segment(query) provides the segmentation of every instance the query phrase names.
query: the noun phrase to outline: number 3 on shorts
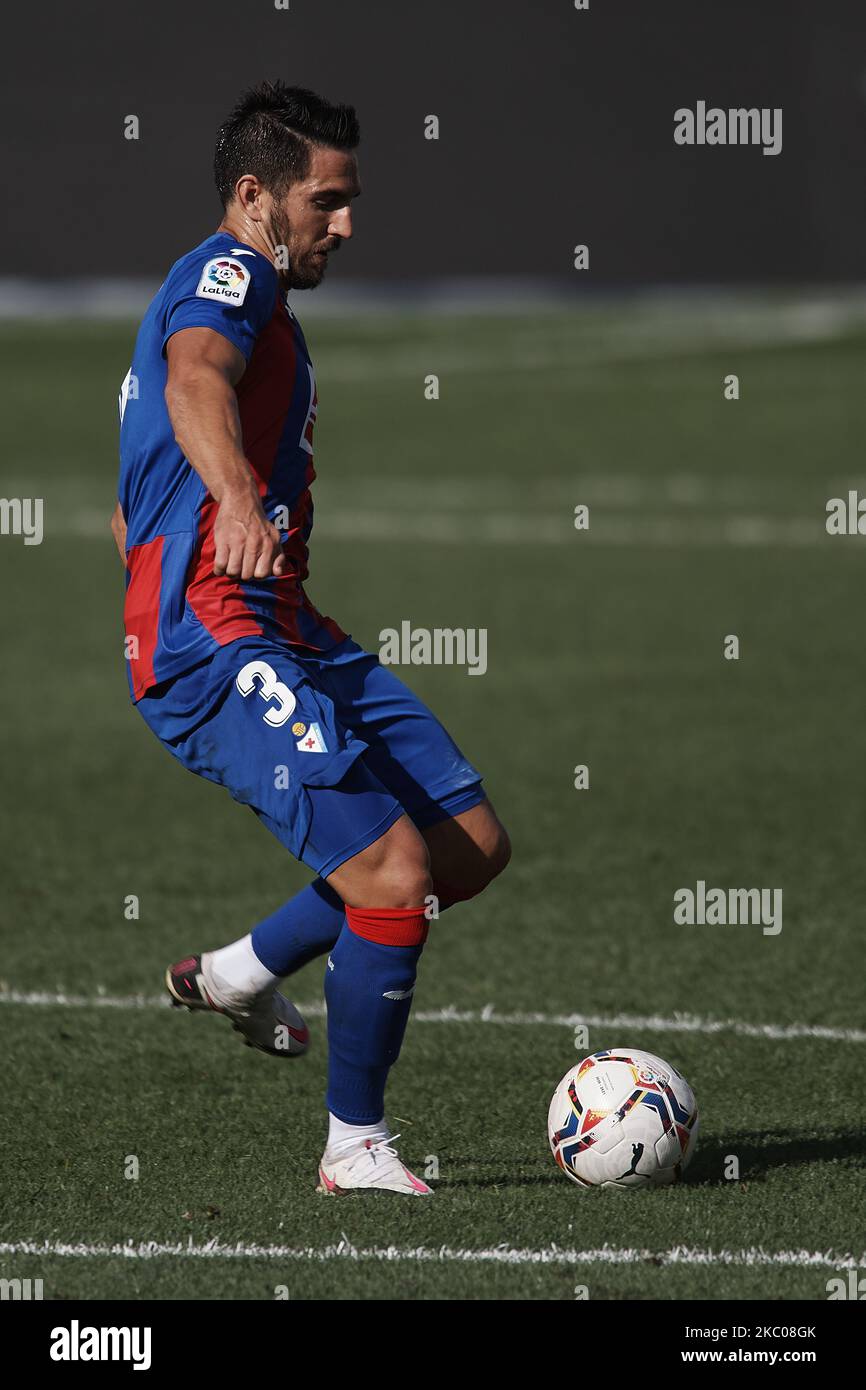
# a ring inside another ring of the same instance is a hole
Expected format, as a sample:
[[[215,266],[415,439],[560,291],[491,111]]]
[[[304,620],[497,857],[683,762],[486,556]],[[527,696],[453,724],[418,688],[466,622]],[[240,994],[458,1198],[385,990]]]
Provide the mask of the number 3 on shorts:
[[[266,701],[273,699],[279,701],[278,707],[269,709],[262,717],[271,727],[280,727],[291,717],[296,705],[295,697],[290,688],[278,680],[276,673],[269,664],[261,660],[254,660],[245,665],[236,677],[236,686],[244,698],[255,690],[257,676],[261,682],[259,694]]]

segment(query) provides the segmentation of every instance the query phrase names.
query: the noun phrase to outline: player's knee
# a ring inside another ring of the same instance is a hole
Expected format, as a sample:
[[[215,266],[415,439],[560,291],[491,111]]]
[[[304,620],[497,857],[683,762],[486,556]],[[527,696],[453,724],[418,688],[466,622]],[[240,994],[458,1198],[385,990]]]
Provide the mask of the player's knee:
[[[470,900],[482,892],[506,867],[510,860],[512,853],[510,838],[498,819],[481,843],[477,843],[471,862],[465,866],[459,878],[450,882],[443,879],[437,880],[435,891],[442,902],[447,905],[457,902]]]
[[[378,877],[391,898],[397,897],[406,898],[405,902],[390,901],[387,906],[417,906],[423,902],[425,894],[430,892],[430,855],[425,841],[409,818],[403,817],[390,828],[382,841]]]
[[[512,847],[509,835],[501,823],[497,821],[497,830],[495,839],[487,854],[486,859],[489,875],[488,882],[502,873],[509,863],[512,856]]]
[[[511,843],[507,832],[495,813],[490,813],[476,836],[475,851],[472,858],[472,871],[469,875],[478,892],[501,873],[507,865],[511,857]]]
[[[389,853],[378,872],[375,891],[383,907],[405,908],[422,906],[433,891],[429,857],[426,846],[419,835],[416,843]]]
[[[384,835],[329,877],[329,881],[350,906],[374,908],[405,908],[422,906],[433,891],[428,847],[408,816],[404,816],[392,825]]]
[[[512,850],[510,839],[504,827],[497,821],[491,836],[484,846],[483,853],[478,862],[475,881],[471,886],[476,894],[482,891],[506,868],[511,858]]]

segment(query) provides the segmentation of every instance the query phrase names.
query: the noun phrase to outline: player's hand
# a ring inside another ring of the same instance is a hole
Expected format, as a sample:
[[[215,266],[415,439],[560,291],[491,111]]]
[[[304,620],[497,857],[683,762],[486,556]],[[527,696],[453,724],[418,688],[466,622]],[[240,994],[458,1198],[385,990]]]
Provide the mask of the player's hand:
[[[110,521],[110,525],[121,560],[126,566],[126,550],[125,546],[127,529],[121,506],[118,501]]]
[[[282,550],[279,531],[266,517],[258,493],[252,486],[240,493],[225,493],[220,501],[214,526],[215,556],[213,571],[214,575],[245,580],[283,575],[287,569],[287,562]]]

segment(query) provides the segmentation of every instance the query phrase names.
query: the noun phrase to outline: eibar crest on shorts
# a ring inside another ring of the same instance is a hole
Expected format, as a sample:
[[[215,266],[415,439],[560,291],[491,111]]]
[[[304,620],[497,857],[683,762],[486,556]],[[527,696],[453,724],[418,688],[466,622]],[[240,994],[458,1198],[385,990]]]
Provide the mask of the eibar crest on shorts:
[[[195,296],[207,299],[215,299],[233,305],[243,304],[250,282],[249,270],[234,258],[222,256],[212,259],[204,266]]]
[[[318,722],[310,723],[308,733],[296,742],[296,747],[302,752],[328,752],[327,746],[323,737]]]

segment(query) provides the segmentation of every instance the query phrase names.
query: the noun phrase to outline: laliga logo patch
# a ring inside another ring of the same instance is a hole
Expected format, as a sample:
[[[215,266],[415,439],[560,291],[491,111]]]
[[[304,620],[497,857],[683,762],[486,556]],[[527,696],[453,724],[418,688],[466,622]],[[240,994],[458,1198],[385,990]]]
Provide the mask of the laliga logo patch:
[[[216,299],[236,306],[243,303],[250,281],[249,271],[238,261],[225,257],[219,257],[209,261],[204,267],[195,296],[207,299]]]
[[[307,727],[305,723],[298,721],[292,724],[292,732],[296,737],[305,734],[307,730]]]
[[[669,1077],[666,1073],[658,1071],[650,1067],[642,1066],[637,1073],[637,1079],[638,1083],[644,1086],[664,1089],[667,1085],[669,1081]]]

